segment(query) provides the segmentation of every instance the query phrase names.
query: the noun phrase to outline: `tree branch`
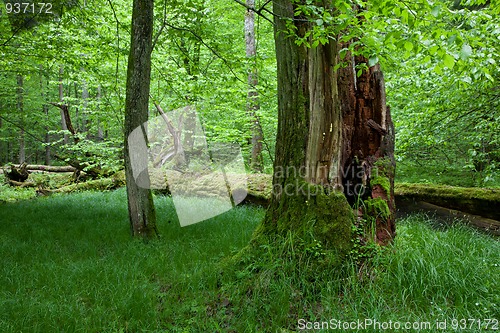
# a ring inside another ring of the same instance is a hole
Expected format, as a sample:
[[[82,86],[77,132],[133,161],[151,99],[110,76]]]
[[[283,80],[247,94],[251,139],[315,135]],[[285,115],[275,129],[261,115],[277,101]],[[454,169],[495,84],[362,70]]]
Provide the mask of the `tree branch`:
[[[274,25],[274,24],[275,23],[260,12],[265,11],[270,14],[274,16],[276,15],[264,7],[272,0],[265,1],[267,2],[257,10],[253,7],[249,6],[245,3],[239,0],[232,0],[235,2],[246,8],[246,9],[254,12],[269,22]]]
[[[241,82],[246,84],[246,81],[243,80],[239,78],[230,65],[227,60],[223,57],[212,47],[205,42],[202,37],[201,38],[198,34],[191,30],[187,28],[179,27],[174,26],[168,23],[165,23],[166,26],[172,29],[180,31],[184,31],[188,32],[194,36],[197,40],[209,50],[218,58],[222,61],[234,76],[237,80]]]

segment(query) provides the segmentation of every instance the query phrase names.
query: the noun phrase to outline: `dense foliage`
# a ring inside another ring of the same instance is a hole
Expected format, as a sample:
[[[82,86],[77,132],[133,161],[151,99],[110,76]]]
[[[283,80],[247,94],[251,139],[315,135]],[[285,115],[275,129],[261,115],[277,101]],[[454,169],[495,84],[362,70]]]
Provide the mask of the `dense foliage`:
[[[351,50],[368,56],[371,64],[380,62],[386,75],[389,101],[397,129],[397,154],[400,177],[405,180],[450,183],[458,185],[496,185],[499,181],[499,86],[500,38],[499,5],[497,1],[415,1],[384,0],[370,1],[334,1],[338,13],[334,18],[311,1],[300,2],[296,15],[314,21],[312,48],[339,33],[340,41],[357,40],[349,46]],[[126,58],[130,40],[130,5],[123,0],[95,1],[60,1],[54,2],[54,12],[36,15],[8,13],[4,1],[0,17],[0,164],[18,162],[64,164],[70,159],[113,170],[121,167]],[[259,92],[260,108],[257,112],[264,134],[264,160],[268,173],[271,169],[276,127],[276,74],[272,24],[257,14],[257,56],[252,59],[246,58],[243,22],[246,9],[235,1],[183,0],[174,2],[156,2],[151,101],[156,101],[167,111],[191,105],[195,106],[209,140],[239,143],[248,158],[251,147],[251,119],[246,111],[247,73],[255,65],[259,74],[258,84],[254,89]],[[61,110],[53,104],[66,104],[78,139],[61,125]],[[261,9],[260,14],[272,19],[268,11]],[[259,9],[266,2],[256,2]],[[151,116],[156,112],[151,102]],[[353,4],[362,10],[352,11]],[[50,146],[50,155],[45,151]]]
[[[126,73],[126,60],[130,39],[130,6],[124,1],[80,1],[73,4],[63,15],[47,14],[46,19],[34,26],[16,28],[13,23],[14,14],[8,15],[4,7],[0,19],[0,43],[1,61],[0,110],[1,164],[23,160],[33,163],[44,163],[44,145],[51,144],[53,158],[55,154],[77,157],[93,156],[101,163],[117,168],[117,157],[121,157],[121,145]],[[209,140],[239,143],[247,153],[250,134],[250,119],[245,111],[247,89],[246,74],[250,64],[246,58],[243,29],[244,8],[233,2],[182,1],[174,3],[164,2],[156,5],[151,98],[167,111],[194,104],[200,117]],[[267,165],[270,166],[276,124],[275,109],[275,75],[271,26],[262,24],[259,19],[257,23],[259,42],[255,60],[260,74],[259,84],[256,88],[261,96],[261,106],[259,113],[265,136]],[[74,144],[71,133],[62,130],[60,110],[49,103],[67,104],[79,142]]]

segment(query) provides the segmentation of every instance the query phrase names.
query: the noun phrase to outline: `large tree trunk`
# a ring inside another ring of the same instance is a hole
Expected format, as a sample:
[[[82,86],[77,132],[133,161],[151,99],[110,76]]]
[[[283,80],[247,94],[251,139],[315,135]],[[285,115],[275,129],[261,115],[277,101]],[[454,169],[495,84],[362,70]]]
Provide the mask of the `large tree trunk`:
[[[274,0],[275,22],[275,39],[277,62],[278,88],[278,125],[273,182],[273,196],[263,224],[263,232],[285,234],[291,230],[299,237],[307,237],[312,234],[315,241],[320,241],[324,249],[329,249],[345,254],[351,246],[351,226],[354,220],[353,212],[342,192],[334,190],[338,174],[338,165],[341,152],[340,140],[341,134],[341,116],[337,88],[337,76],[334,68],[337,62],[337,44],[333,41],[313,49],[297,45],[294,39],[286,35],[288,20],[293,20],[299,35],[303,35],[310,27],[308,20],[294,20],[294,6],[289,0]]]
[[[137,128],[141,128],[145,144],[147,145],[147,132],[144,126],[148,119],[148,107],[150,87],[153,17],[153,0],[134,0],[133,5],[131,42],[128,63],[125,114],[125,167],[129,215],[132,235],[148,238],[157,235],[155,210],[151,191],[149,187],[150,181],[147,169],[148,158],[147,150],[142,147],[135,147],[132,141],[129,142],[129,135]],[[134,173],[144,171],[138,176],[134,178]]]
[[[258,81],[258,72],[255,64],[256,48],[255,25],[255,18],[254,11],[248,9],[245,15],[245,31],[246,53],[246,57],[252,62],[248,72],[247,112],[250,118],[251,124],[251,147],[250,166],[253,172],[263,172],[263,163],[262,148],[263,134],[259,119],[257,112],[260,108],[259,97],[256,88]],[[248,8],[255,8],[255,0],[247,0],[246,4]]]
[[[322,243],[325,248],[344,253],[350,247],[352,224],[356,221],[351,204],[359,206],[367,220],[374,218],[377,224],[376,241],[384,244],[393,236],[392,215],[394,207],[392,199],[392,159],[377,161],[386,155],[391,157],[391,147],[385,140],[391,132],[390,118],[385,103],[385,95],[382,76],[378,67],[372,68],[354,84],[338,77],[346,73],[333,70],[338,62],[338,46],[333,38],[325,44],[310,48],[303,45],[298,46],[294,39],[287,36],[285,32],[289,30],[287,22],[293,22],[300,38],[312,27],[309,20],[294,16],[295,5],[288,0],[274,0],[275,24],[275,37],[278,79],[278,128],[273,183],[273,195],[262,229],[267,233],[284,233],[295,230],[306,230]],[[345,167],[350,168],[353,163],[359,163],[365,173],[357,175],[363,182],[364,193],[359,192],[359,201],[355,202],[343,194],[348,180],[352,182]],[[346,106],[353,103],[359,112],[352,116]],[[380,165],[379,177],[375,177],[374,169]],[[379,221],[378,214],[386,217],[384,221]],[[327,2],[322,5],[328,10]],[[352,90],[354,95],[348,93]]]

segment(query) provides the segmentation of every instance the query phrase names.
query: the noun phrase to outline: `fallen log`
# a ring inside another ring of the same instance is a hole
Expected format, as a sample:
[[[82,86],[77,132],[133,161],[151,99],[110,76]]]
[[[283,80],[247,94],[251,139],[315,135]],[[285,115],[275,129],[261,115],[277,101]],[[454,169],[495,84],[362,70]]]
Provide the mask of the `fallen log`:
[[[115,176],[113,177],[100,179],[77,183],[68,185],[55,189],[49,189],[39,186],[38,190],[36,191],[39,196],[44,196],[56,193],[69,193],[77,191],[86,191],[90,190],[95,191],[102,191],[113,190],[124,186],[125,184],[124,180],[119,176]]]
[[[9,179],[6,181],[10,184],[9,185],[18,187],[22,188],[29,187],[34,187],[38,186],[34,183],[32,182],[20,182],[13,180]]]
[[[422,184],[411,184],[404,183],[395,185],[395,195],[400,204],[404,200],[422,201],[446,208],[484,217],[495,220],[500,220],[500,210],[497,209],[500,205],[500,189],[470,188],[465,188],[442,185]]]
[[[84,172],[94,179],[98,179],[98,178],[110,176],[111,174],[109,170],[104,170],[99,167],[95,166],[88,167],[91,165],[87,162],[80,162],[75,159],[69,158],[64,158],[64,157],[54,153],[54,157],[61,161],[64,161],[79,171]]]
[[[414,201],[424,201],[438,206],[471,214],[495,220],[500,220],[500,211],[496,208],[500,206],[500,189],[466,188],[427,184],[402,184],[400,183],[395,185],[395,196],[401,206],[405,200]],[[272,175],[266,174],[259,174],[237,175],[229,174],[230,179],[246,178],[248,195],[243,202],[267,206],[271,196],[272,188]],[[177,184],[184,184],[188,189],[201,193],[205,191],[215,191],[214,187],[203,183],[197,180],[197,176],[186,173],[170,173],[168,181]],[[152,183],[161,183],[155,179],[164,179],[154,175],[151,178]],[[238,181],[232,180],[232,184]]]
[[[63,172],[75,172],[77,169],[72,166],[57,166],[37,165],[26,165],[26,170],[31,171],[37,171],[52,172],[56,173]]]
[[[423,211],[431,213],[448,220],[461,219],[475,227],[493,234],[500,234],[499,212],[496,207],[500,206],[500,189],[462,188],[438,185],[422,184],[396,184],[395,193],[396,205],[399,210],[411,213]],[[247,194],[242,204],[252,204],[267,207],[271,198],[272,186],[272,175],[262,174],[236,175],[228,174],[229,178],[246,178]],[[168,181],[178,184],[186,183],[185,187],[201,196],[206,191],[207,195],[217,190],[212,186],[208,186],[199,181],[193,181],[192,176],[180,174],[171,174]],[[220,189],[216,192],[223,194],[223,190]]]

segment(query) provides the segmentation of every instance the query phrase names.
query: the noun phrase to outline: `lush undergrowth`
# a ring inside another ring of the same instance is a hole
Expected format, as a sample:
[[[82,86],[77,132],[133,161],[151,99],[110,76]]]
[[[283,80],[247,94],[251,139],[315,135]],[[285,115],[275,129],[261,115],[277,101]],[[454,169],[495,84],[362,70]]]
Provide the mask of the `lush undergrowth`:
[[[465,168],[460,164],[439,163],[425,162],[420,164],[410,161],[398,161],[397,165],[396,182],[403,183],[423,183],[455,186],[464,187],[500,187],[500,174],[497,172],[478,172]]]
[[[331,320],[352,321],[372,319],[382,323],[392,321],[425,326],[428,321],[433,329],[423,331],[452,331],[453,320],[470,319],[484,320],[500,318],[499,261],[500,245],[497,240],[458,224],[447,228],[434,228],[425,216],[413,216],[399,222],[396,244],[379,253],[369,265],[348,264],[341,270],[317,272],[316,278],[292,269],[293,262],[262,265],[258,271],[250,267],[221,275],[221,259],[235,254],[246,245],[264,213],[262,209],[251,207],[240,207],[210,220],[184,228],[179,227],[170,198],[158,196],[156,202],[162,239],[147,243],[130,240],[124,189],[113,192],[60,195],[0,205],[0,332],[288,332],[311,326],[313,321],[326,321],[330,324],[339,323]],[[447,330],[438,330],[435,322],[447,320]],[[477,331],[477,321],[462,332]],[[361,332],[380,332],[376,327],[369,327]],[[269,249],[269,259],[277,249]]]

